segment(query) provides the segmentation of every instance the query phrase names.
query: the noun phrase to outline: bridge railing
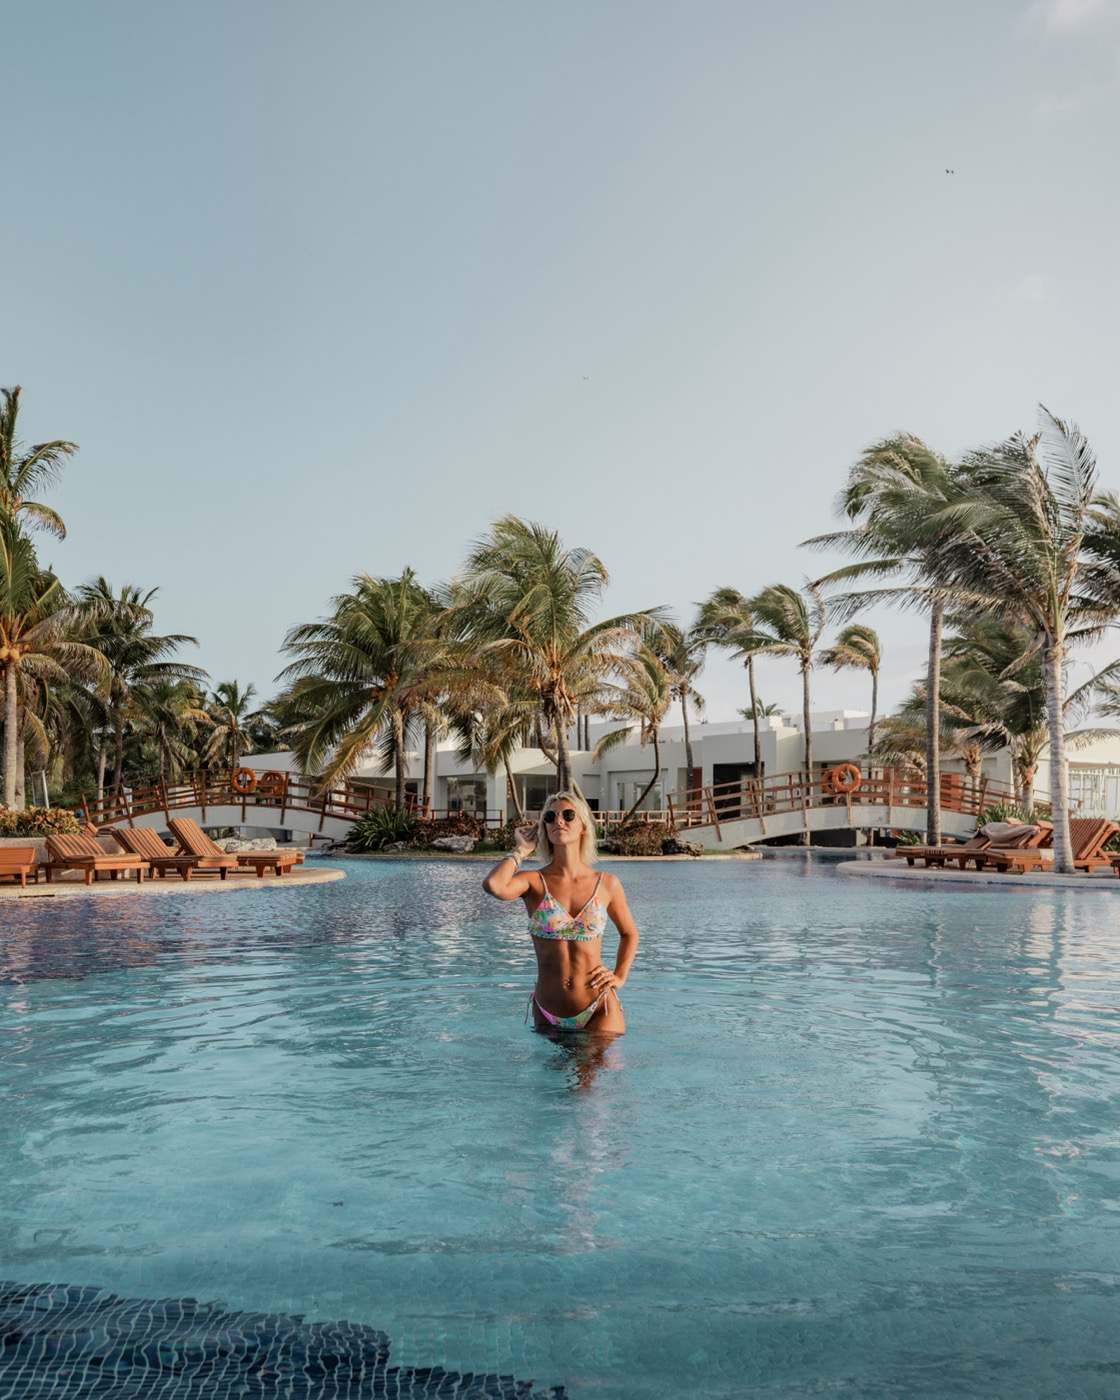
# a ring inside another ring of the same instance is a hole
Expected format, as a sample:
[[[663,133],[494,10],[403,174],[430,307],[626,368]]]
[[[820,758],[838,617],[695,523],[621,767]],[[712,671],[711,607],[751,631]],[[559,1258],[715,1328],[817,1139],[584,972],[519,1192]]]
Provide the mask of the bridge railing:
[[[82,806],[87,821],[99,827],[114,825],[161,813],[169,818],[176,810],[199,809],[205,822],[208,808],[239,806],[243,824],[283,826],[286,812],[299,810],[320,816],[320,830],[327,817],[355,821],[376,807],[395,806],[392,794],[348,782],[324,790],[312,779],[281,771],[256,774],[252,790],[242,791],[235,786],[229,770],[201,770],[181,775],[177,780],[147,779],[114,788],[100,797],[83,795]],[[249,814],[260,812],[265,819],[252,822]],[[406,798],[406,806],[415,809],[415,798]]]
[[[729,782],[674,792],[666,800],[674,827],[684,829],[752,818],[764,821],[767,816],[819,808],[873,806],[926,808],[928,787],[923,775],[898,769],[878,769],[862,775],[857,789],[846,793],[836,791],[828,775],[797,772],[779,774],[761,781],[746,777]],[[975,784],[964,775],[949,772],[941,776],[939,803],[942,810],[977,818],[991,805],[1017,803],[1017,796],[1011,788],[982,776]]]
[[[240,809],[241,824],[282,827],[288,812],[301,811],[317,817],[320,832],[328,817],[353,823],[373,809],[395,807],[395,794],[358,783],[344,782],[323,791],[316,780],[281,770],[254,773],[246,780],[249,790],[238,789],[232,771],[206,769],[186,773],[173,780],[149,777],[117,786],[101,795],[83,795],[82,806],[86,821],[100,828],[134,822],[138,818],[163,814],[168,821],[176,811],[197,810],[205,824],[210,809]],[[504,811],[497,809],[467,813],[454,809],[424,809],[414,796],[406,795],[406,809],[415,817],[436,820],[462,815],[474,816],[488,829],[499,829],[508,821]],[[671,810],[643,810],[633,814],[634,822],[672,826]],[[627,813],[620,809],[595,813],[598,825],[609,828],[621,824]],[[524,823],[536,826],[540,810],[527,810]]]

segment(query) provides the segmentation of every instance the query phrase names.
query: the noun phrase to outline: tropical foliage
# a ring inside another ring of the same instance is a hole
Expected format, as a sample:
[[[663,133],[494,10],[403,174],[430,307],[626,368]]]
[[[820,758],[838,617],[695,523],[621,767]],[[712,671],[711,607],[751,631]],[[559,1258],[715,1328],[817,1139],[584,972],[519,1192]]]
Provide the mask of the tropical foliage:
[[[869,688],[868,762],[902,764],[929,777],[928,837],[939,839],[941,760],[951,757],[978,788],[991,753],[1010,753],[1020,807],[1031,810],[1039,764],[1047,758],[1058,867],[1069,867],[1067,748],[1120,732],[1120,660],[1071,693],[1066,682],[1070,650],[1102,637],[1120,614],[1120,497],[1101,491],[1090,443],[1075,426],[1042,409],[1041,427],[948,460],[912,433],[897,433],[871,444],[850,467],[837,504],[844,527],[806,542],[846,552],[850,562],[803,586],[716,587],[684,624],[655,606],[598,619],[609,573],[598,555],[537,523],[505,515],[468,549],[461,571],[447,583],[424,584],[410,568],[393,577],[359,573],[320,617],[290,630],[278,695],[260,704],[254,686],[229,678],[216,683],[185,658],[196,639],[156,628],[157,587],[95,579],[69,591],[36,552],[37,533],[65,534],[62,518],[44,499],[77,448],[66,438],[25,446],[18,440],[19,389],[0,393],[0,703],[5,821],[33,795],[64,803],[83,791],[120,787],[140,773],[175,780],[190,768],[235,768],[250,754],[290,746],[302,770],[330,786],[373,762],[393,775],[397,817],[377,815],[354,839],[375,844],[404,829],[408,774],[419,772],[417,806],[430,814],[436,743],[449,734],[470,768],[505,774],[511,804],[524,815],[513,767],[517,749],[534,745],[554,768],[558,787],[576,786],[571,748],[588,748],[590,719],[601,720],[596,757],[635,737],[649,750],[652,769],[630,812],[650,798],[660,775],[664,726],[680,713],[688,784],[698,783],[690,725],[705,707],[697,688],[709,649],[721,650],[743,663],[753,740],[742,764],[762,773],[760,719],[776,710],[758,697],[756,666],[793,662],[801,681],[804,771],[813,775],[812,682],[816,667],[865,671]],[[896,714],[879,718],[880,641],[857,612],[880,603],[920,611],[929,623],[927,665]]]

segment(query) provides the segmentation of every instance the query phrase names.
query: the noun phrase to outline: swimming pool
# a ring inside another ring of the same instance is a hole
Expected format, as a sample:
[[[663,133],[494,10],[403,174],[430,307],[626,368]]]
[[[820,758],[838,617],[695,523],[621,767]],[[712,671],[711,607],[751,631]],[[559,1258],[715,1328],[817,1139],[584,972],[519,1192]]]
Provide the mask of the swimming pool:
[[[498,906],[479,887],[486,867],[462,862],[347,862],[342,885],[222,896],[4,905],[0,945],[0,1280],[109,1290],[134,1312],[192,1297],[229,1314],[299,1315],[342,1348],[336,1323],[390,1354],[426,1394],[432,1368],[499,1374],[606,1400],[669,1396],[1114,1397],[1120,1384],[1120,937],[1111,901],[1068,894],[874,887],[807,860],[618,865],[644,938],[624,999],[630,1031],[602,1054],[540,1038],[521,1023],[534,966],[520,905]],[[59,1387],[57,1354],[49,1389],[15,1389],[0,1352],[0,1398],[119,1393]],[[26,1288],[0,1306],[11,1334],[46,1303]],[[313,1387],[283,1394],[375,1394]]]

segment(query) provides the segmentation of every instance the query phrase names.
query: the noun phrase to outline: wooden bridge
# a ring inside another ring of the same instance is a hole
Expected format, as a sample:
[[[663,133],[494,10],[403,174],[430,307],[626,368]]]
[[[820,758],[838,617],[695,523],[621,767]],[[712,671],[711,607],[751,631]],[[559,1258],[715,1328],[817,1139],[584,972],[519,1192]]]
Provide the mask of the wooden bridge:
[[[923,777],[894,768],[861,775],[857,786],[847,794],[835,791],[827,775],[781,774],[759,782],[749,778],[672,794],[664,810],[637,812],[637,821],[659,824],[710,850],[725,851],[779,837],[852,828],[926,830],[926,785]],[[85,819],[99,828],[127,825],[165,829],[172,815],[191,816],[205,826],[250,826],[279,829],[327,840],[344,839],[353,823],[375,808],[395,805],[392,794],[350,781],[324,789],[315,780],[279,770],[250,773],[244,770],[193,771],[173,782],[157,778],[120,786],[99,798],[83,797]],[[1012,790],[983,778],[974,784],[959,774],[943,774],[939,801],[945,834],[971,834],[981,813],[991,805],[1016,803]],[[500,810],[474,814],[492,828],[503,825],[507,817]],[[613,811],[596,813],[602,825],[616,826],[626,814]],[[415,799],[408,798],[408,809],[420,815]],[[435,818],[451,814],[432,810],[426,815]]]
[[[117,826],[142,826],[165,830],[172,816],[190,816],[204,826],[250,826],[279,829],[330,840],[345,838],[352,824],[375,808],[395,805],[391,795],[349,782],[322,789],[315,780],[279,770],[256,773],[244,782],[244,791],[235,785],[244,769],[189,772],[175,781],[149,779],[121,785],[99,797],[83,796],[82,806],[86,821],[102,829]]]
[[[787,773],[759,781],[749,778],[669,795],[667,806],[671,827],[684,838],[714,851],[729,850],[775,838],[849,829],[901,829],[922,832],[926,831],[927,785],[923,775],[898,769],[876,769],[870,774],[863,772],[850,792],[837,791],[827,771],[823,774]],[[942,774],[939,795],[943,831],[948,835],[962,836],[973,833],[981,814],[992,805],[1017,805],[1017,796],[1010,788],[982,777],[975,784],[959,773]]]

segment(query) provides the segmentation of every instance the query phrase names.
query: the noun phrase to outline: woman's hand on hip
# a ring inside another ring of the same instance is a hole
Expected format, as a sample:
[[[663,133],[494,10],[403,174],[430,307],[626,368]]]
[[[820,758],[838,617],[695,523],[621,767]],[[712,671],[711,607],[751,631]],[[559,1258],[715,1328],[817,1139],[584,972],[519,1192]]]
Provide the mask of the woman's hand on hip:
[[[607,990],[618,990],[623,984],[623,980],[618,978],[614,972],[600,964],[589,973],[588,982],[592,990],[598,995]]]

